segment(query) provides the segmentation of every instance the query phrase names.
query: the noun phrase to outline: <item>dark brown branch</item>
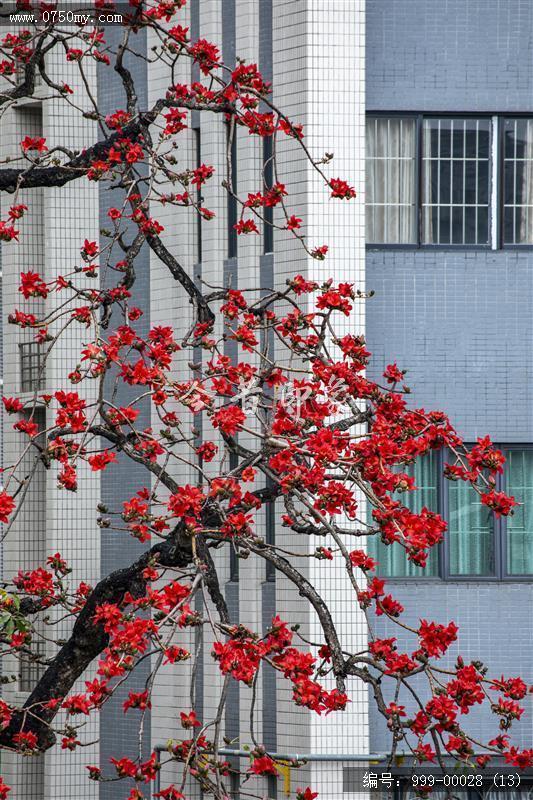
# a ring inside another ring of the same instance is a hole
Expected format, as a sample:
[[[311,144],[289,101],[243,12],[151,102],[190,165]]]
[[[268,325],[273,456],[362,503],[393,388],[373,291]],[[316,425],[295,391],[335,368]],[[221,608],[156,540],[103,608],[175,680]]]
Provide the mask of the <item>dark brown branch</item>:
[[[250,550],[270,562],[296,586],[300,596],[305,597],[313,607],[318,617],[328,645],[331,652],[334,673],[337,679],[337,689],[344,692],[345,664],[341,646],[335,626],[329,609],[321,596],[303,574],[293,567],[287,559],[268,548],[263,543],[248,541],[247,545]]]
[[[22,730],[34,732],[37,737],[39,750],[46,750],[55,744],[55,735],[49,727],[58,710],[44,706],[52,699],[65,698],[75,682],[92,662],[109,644],[109,636],[101,625],[94,622],[94,615],[98,606],[104,603],[120,604],[128,591],[135,597],[142,597],[146,590],[146,582],[141,575],[148,565],[155,562],[164,567],[185,567],[192,562],[193,556],[190,539],[178,527],[168,540],[151,548],[129,567],[115,571],[98,583],[92,592],[74,625],[70,638],[63,646],[33,690],[22,711],[15,713],[8,727],[0,733],[0,746],[12,747],[13,735]]]
[[[60,187],[83,176],[94,161],[106,159],[110,150],[119,139],[126,138],[136,141],[146,128],[154,123],[159,115],[165,108],[178,107],[194,110],[221,113],[228,109],[225,105],[204,104],[191,101],[175,101],[160,98],[151,110],[140,113],[137,118],[104,140],[97,142],[67,163],[59,166],[41,167],[32,167],[28,169],[18,169],[12,168],[0,169],[0,191],[12,193],[18,188]],[[17,87],[17,94],[8,100],[33,94],[33,87],[29,85],[23,92],[22,87]]]
[[[224,597],[221,591],[215,565],[204,538],[200,535],[196,540],[197,551],[204,568],[203,579],[212,600],[217,610],[221,623],[230,624],[230,617],[228,608]]]
[[[214,315],[205,300],[204,297],[194,282],[183,268],[165,246],[159,237],[154,235],[148,235],[146,239],[151,249],[168,268],[174,279],[184,288],[196,310],[199,322],[207,322],[211,323],[214,319]]]

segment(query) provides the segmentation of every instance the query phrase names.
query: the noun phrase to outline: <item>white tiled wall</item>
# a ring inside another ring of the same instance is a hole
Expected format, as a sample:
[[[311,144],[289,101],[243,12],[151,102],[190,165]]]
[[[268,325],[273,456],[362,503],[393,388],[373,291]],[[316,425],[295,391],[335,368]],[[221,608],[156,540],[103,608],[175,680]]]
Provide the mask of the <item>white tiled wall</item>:
[[[32,313],[52,312],[64,298],[53,291],[45,302],[24,301],[18,291],[20,271],[36,270],[48,283],[80,263],[80,248],[85,238],[98,239],[98,197],[96,184],[78,180],[61,189],[42,189],[23,192],[18,201],[29,205],[28,215],[16,225],[20,230],[20,244],[10,243],[2,247],[4,321],[3,328],[4,362],[4,392],[6,396],[32,397],[20,394],[20,375],[19,342],[30,341],[32,334],[7,324],[7,313],[16,307]],[[74,494],[56,489],[57,468],[53,467],[29,491],[26,501],[30,509],[19,517],[4,543],[4,577],[9,578],[22,567],[35,568],[48,555],[59,551],[73,569],[71,580],[77,583],[82,580],[93,584],[99,579],[100,531],[96,524],[96,505],[99,499],[99,480],[86,466],[79,467],[79,490]],[[25,759],[2,753],[2,774],[16,797],[26,800],[89,800],[98,796],[98,785],[87,781],[85,763],[98,763],[98,745],[93,745],[73,753],[57,747],[38,759]],[[1,151],[6,155],[17,151],[19,143],[26,134],[46,136],[48,147],[67,142],[71,148],[80,150],[96,140],[96,126],[70,110],[63,100],[49,101],[30,100],[9,111],[1,120]],[[78,364],[81,347],[94,333],[75,323],[47,358],[44,392],[72,389],[66,375]],[[86,91],[75,66],[67,64],[63,52],[48,56],[47,67],[57,80],[68,80],[82,106],[87,99]],[[13,417],[4,417],[4,465],[14,463],[23,446],[23,437],[12,430]],[[15,683],[2,688],[6,700],[21,703],[25,698]],[[83,730],[82,739],[91,743],[98,738],[98,722],[96,717]],[[83,383],[77,389],[89,402],[94,398],[95,386]],[[62,623],[51,629],[57,639],[67,635],[71,623]],[[6,216],[13,197],[2,195],[2,218]],[[86,70],[89,84],[96,85],[95,65]],[[4,670],[17,672],[17,665],[5,659]],[[38,509],[38,525],[32,524],[31,508]],[[58,321],[49,327],[52,335],[62,323]],[[98,280],[85,279],[87,285],[98,286]],[[85,688],[82,679],[72,692]],[[56,652],[56,647],[48,645],[49,656]],[[53,415],[48,411],[47,424],[53,423]],[[44,769],[34,766],[44,759]]]
[[[336,155],[328,170],[330,177],[344,177],[358,190],[358,199],[349,203],[329,199],[329,194],[295,142],[282,136],[278,139],[280,178],[290,190],[289,210],[304,219],[309,244],[331,246],[326,262],[311,260],[289,236],[275,234],[275,284],[283,287],[287,278],[300,272],[318,280],[329,276],[364,285],[364,223],[363,206],[364,164],[364,0],[273,0],[274,100],[293,121],[304,122],[307,146],[317,158],[327,151]],[[18,302],[18,271],[31,260],[50,279],[78,262],[82,238],[98,238],[96,187],[78,181],[61,190],[48,190],[33,196],[30,216],[20,227],[38,239],[21,237],[21,245],[3,249],[5,309]],[[368,751],[367,689],[354,682],[348,686],[351,702],[346,713],[323,718],[295,708],[289,683],[280,678],[277,684],[277,752],[347,753]],[[80,491],[72,498],[56,491],[54,475],[47,476],[47,553],[59,549],[74,566],[76,577],[98,577],[99,535],[93,523],[99,481],[89,475],[80,475]],[[226,196],[219,186],[225,172],[225,132],[219,116],[201,120],[202,161],[215,166],[216,176],[206,185],[204,205],[216,212],[215,220],[202,224],[203,248],[202,276],[209,284],[222,285],[226,243]],[[340,561],[332,565],[301,558],[302,570],[328,601],[348,649],[364,648],[365,628]],[[181,736],[178,711],[189,708],[191,662],[161,671],[154,688],[151,734],[153,745]],[[86,782],[82,764],[98,762],[97,746],[73,756],[57,750],[46,756],[46,800],[97,797],[97,785]],[[164,266],[151,255],[151,324],[172,324],[178,336],[186,331],[192,318],[190,306]],[[150,212],[166,227],[162,239],[192,276],[196,259],[196,221],[193,211],[168,207]],[[261,583],[264,579],[264,565],[251,558],[240,562],[240,621],[256,630],[261,630]],[[52,144],[65,136],[81,147],[93,140],[93,124],[70,116],[61,102],[45,110],[42,132]],[[236,52],[248,61],[258,61],[258,0],[236,0]],[[315,617],[294,590],[278,575],[276,590],[277,612],[292,623],[299,622],[312,639],[322,639]],[[238,132],[238,187],[241,194],[258,187],[261,152],[260,140]],[[89,336],[81,328],[71,331],[68,344],[52,356],[47,371],[47,389],[62,388],[66,374],[76,362],[80,343]],[[218,667],[210,657],[212,634],[205,625],[203,650],[204,720],[214,717],[223,682]],[[308,783],[328,798],[341,793],[342,769],[331,764],[310,766],[293,779],[293,786]],[[242,288],[259,286],[260,236],[239,238],[238,285]],[[200,36],[220,44],[222,36],[222,0],[200,0]],[[22,334],[4,325],[6,394],[19,391],[17,344]],[[39,123],[37,116],[21,125],[14,111],[2,121],[2,147],[8,149]],[[166,92],[168,78],[158,66],[149,68],[149,103]],[[241,745],[249,743],[250,690],[240,687]],[[178,158],[185,168],[195,162],[193,133],[180,136]],[[6,574],[20,564],[20,545],[8,543],[5,550]],[[294,535],[277,526],[277,542],[307,549],[316,543],[294,542]],[[175,378],[186,379],[190,350],[175,357]],[[16,782],[18,768],[8,756],[2,766],[7,782]],[[364,331],[364,313],[361,306],[346,328],[358,332]],[[229,578],[226,552],[216,557],[222,586]],[[18,447],[6,423],[6,464]],[[176,477],[183,483],[196,480],[191,469],[176,468]],[[258,686],[256,731],[261,731],[262,687]],[[194,634],[181,634],[180,644],[194,650]],[[190,25],[189,3],[180,13],[180,24]],[[64,219],[83,219],[83,229],[65,225]],[[163,786],[176,776],[169,767],[164,769]],[[190,82],[189,65],[175,80]],[[206,428],[203,435],[217,442],[218,436]],[[73,73],[67,81],[81,94]],[[66,80],[64,63],[56,65]],[[189,789],[186,796],[196,797],[196,789]]]
[[[277,287],[299,272],[318,280],[333,276],[335,280],[352,281],[359,289],[364,287],[364,216],[363,211],[364,159],[364,0],[311,0],[292,2],[273,0],[274,100],[295,122],[304,122],[307,146],[317,158],[327,151],[336,155],[326,174],[347,179],[358,190],[358,199],[349,203],[329,199],[329,193],[294,141],[279,136],[280,180],[288,186],[290,211],[304,219],[306,236],[313,245],[330,244],[330,252],[325,263],[310,259],[291,237],[276,232],[275,280]],[[289,683],[280,678],[277,691],[277,752],[368,753],[367,689],[353,681],[349,686],[350,704],[346,712],[324,718],[295,708]],[[217,212],[217,219],[203,225],[203,278],[210,283],[221,285],[226,247],[226,199],[219,186],[224,170],[224,132],[219,120],[202,119],[202,160],[215,166],[217,173],[205,190],[206,205]],[[343,566],[301,558],[302,569],[327,600],[348,650],[364,649],[367,633]],[[264,566],[250,559],[240,562],[240,621],[258,631],[261,627],[261,582],[264,578]],[[248,61],[258,61],[258,0],[236,0],[236,53]],[[292,623],[299,622],[313,640],[322,639],[316,619],[294,589],[277,576],[277,611]],[[152,262],[155,290],[152,294],[153,322],[180,318],[188,304],[169,288],[164,268]],[[259,187],[260,141],[238,132],[238,187],[240,195]],[[293,786],[309,783],[325,797],[337,797],[342,791],[342,765],[313,765],[293,777]],[[258,286],[261,237],[239,237],[238,287],[247,288]],[[220,676],[209,655],[209,632],[206,625],[204,650],[205,720],[214,711],[221,686]],[[221,0],[200,0],[201,35],[212,41],[221,41]],[[161,692],[170,691],[177,710],[188,705],[186,671],[182,664],[174,670],[174,678],[161,677]],[[165,711],[152,713],[152,734],[154,743],[180,734],[168,706],[168,693]],[[249,727],[250,689],[240,686],[240,744],[250,744]],[[294,536],[278,525],[276,533],[278,543],[314,549],[316,543],[294,542]],[[341,332],[364,332],[364,312],[361,305]],[[183,212],[173,212],[175,227],[165,232],[171,238],[179,231],[194,235],[190,223],[184,223]],[[258,684],[256,732],[261,730],[262,688]],[[222,586],[227,579],[227,557],[221,556],[219,567]],[[180,260],[192,269],[191,252],[185,248]],[[158,73],[153,80],[154,92],[162,91],[161,77]],[[204,436],[217,440],[207,429]],[[183,691],[182,706],[177,695]]]

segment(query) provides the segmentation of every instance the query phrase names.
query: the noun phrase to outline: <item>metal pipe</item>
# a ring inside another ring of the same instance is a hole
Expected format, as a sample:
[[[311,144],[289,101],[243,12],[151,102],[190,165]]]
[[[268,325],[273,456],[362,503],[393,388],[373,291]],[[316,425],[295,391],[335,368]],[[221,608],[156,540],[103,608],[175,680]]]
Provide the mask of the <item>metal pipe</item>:
[[[325,754],[321,753],[305,754],[290,753],[286,754],[267,751],[270,758],[287,761],[294,761],[331,762],[351,761],[352,762],[379,761],[384,761],[388,758],[387,754],[380,753],[360,754]],[[228,748],[219,748],[218,754],[239,757],[250,757],[250,751],[242,750],[236,750]]]
[[[286,754],[274,752],[269,752],[268,755],[273,758],[284,761],[330,762],[381,762],[389,759],[389,754],[378,753],[370,754],[324,754],[320,753],[306,754]],[[242,758],[250,758],[252,752],[245,750],[240,750],[228,748],[219,748],[218,754],[226,756]],[[154,784],[154,793],[160,792],[160,772],[158,772]],[[158,753],[167,751],[167,745],[156,745],[153,750]],[[400,756],[404,754],[396,754]]]
[[[267,751],[267,753],[271,758],[275,759],[291,761],[299,761],[303,760],[319,762],[324,761],[350,761],[354,762],[375,761],[386,761],[390,754],[381,753],[351,754],[333,754],[317,753],[309,754],[287,753],[282,753]],[[248,758],[251,756],[251,751],[227,748],[219,748],[217,754],[237,757]],[[156,745],[154,749],[157,752],[163,752],[167,750],[167,745]],[[400,757],[408,754],[402,753],[395,753]]]

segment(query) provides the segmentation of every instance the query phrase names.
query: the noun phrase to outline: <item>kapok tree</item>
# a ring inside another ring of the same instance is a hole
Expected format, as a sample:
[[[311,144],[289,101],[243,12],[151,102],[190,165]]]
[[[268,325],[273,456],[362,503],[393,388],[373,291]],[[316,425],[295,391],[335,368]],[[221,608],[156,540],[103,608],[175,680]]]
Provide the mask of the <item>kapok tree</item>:
[[[484,437],[469,450],[444,413],[409,406],[403,371],[392,363],[377,383],[365,377],[370,357],[363,336],[338,334],[339,325],[365,297],[355,285],[329,280],[320,285],[296,274],[283,288],[245,292],[234,287],[197,285],[162,238],[157,209],[164,204],[207,221],[214,216],[201,199],[206,181],[216,182],[238,203],[237,235],[254,237],[265,223],[297,239],[311,257],[325,260],[328,246],[310,246],[292,209],[275,152],[280,137],[292,137],[323,179],[324,189],[336,202],[358,202],[347,180],[330,174],[329,157],[307,152],[303,128],[272,103],[270,87],[253,63],[223,64],[216,43],[190,40],[188,29],[178,22],[183,0],[133,3],[117,51],[106,44],[104,31],[42,23],[2,38],[3,111],[34,94],[38,76],[50,99],[62,98],[71,112],[96,119],[102,138],[80,153],[27,134],[0,173],[0,190],[13,195],[8,215],[0,223],[3,247],[18,247],[17,221],[28,211],[18,193],[78,181],[98,181],[122,199],[109,211],[110,229],[97,242],[80,235],[80,264],[50,283],[28,265],[19,278],[22,298],[37,301],[35,313],[12,308],[10,322],[33,333],[45,355],[63,342],[75,326],[83,327],[86,342],[69,377],[73,389],[44,395],[36,391],[30,403],[4,396],[4,408],[36,462],[57,471],[58,486],[76,493],[80,463],[97,472],[113,469],[119,453],[146,469],[146,484],[120,508],[95,509],[107,526],[122,528],[147,545],[143,554],[126,568],[106,576],[94,586],[72,584],[64,557],[52,553],[38,569],[18,573],[0,597],[3,653],[42,661],[31,634],[55,606],[73,622],[69,639],[58,644],[22,709],[0,700],[0,746],[25,754],[60,746],[72,750],[84,744],[80,723],[103,707],[141,661],[151,658],[152,674],[144,692],[130,692],[124,710],[143,725],[156,673],[195,655],[179,644],[182,630],[209,625],[216,640],[211,655],[227,678],[254,686],[263,662],[278,671],[292,688],[294,703],[318,714],[343,714],[354,682],[367,684],[391,732],[391,758],[400,742],[419,762],[453,760],[483,768],[495,755],[522,769],[533,764],[533,750],[518,751],[506,732],[520,715],[527,688],[520,676],[491,677],[485,664],[458,659],[444,669],[439,661],[459,635],[454,621],[421,619],[417,628],[404,624],[401,604],[389,593],[364,545],[369,536],[405,551],[408,560],[424,568],[429,551],[447,535],[444,519],[426,507],[416,514],[401,501],[416,488],[408,466],[428,453],[447,449],[446,478],[469,483],[495,515],[511,514],[516,500],[496,490],[496,475],[502,471],[505,457]],[[277,615],[268,630],[249,630],[230,615],[220,587],[214,552],[229,550],[267,562],[290,582],[319,618],[323,641],[310,644]],[[276,500],[285,507],[282,522],[296,543],[312,541],[309,558],[343,561],[355,604],[369,617],[383,614],[411,636],[411,648],[400,652],[396,638],[377,639],[370,624],[367,650],[351,653],[339,633],[327,601],[306,578],[292,552],[265,541],[254,520],[263,504]],[[185,707],[177,721],[186,731],[169,744],[165,759],[182,763],[183,783],[163,788],[157,797],[181,799],[186,776],[195,775],[205,793],[224,798],[229,765],[218,755],[221,726]],[[168,268],[168,282],[177,282],[195,312],[192,327],[178,340],[170,323],[142,335],[136,325],[141,313],[130,301],[141,246],[147,245]],[[124,86],[125,108],[103,116],[95,99],[90,110],[79,105],[70,87],[47,74],[46,62],[53,50],[75,65],[89,90],[88,65],[114,69]],[[209,164],[178,168],[174,149],[195,110],[228,126],[227,175],[217,175]],[[272,182],[259,172],[256,191],[241,198],[231,180],[232,140],[238,130],[272,142]],[[136,36],[148,28],[158,41],[150,57],[168,70],[167,90],[150,108],[141,108],[125,53],[136,53]],[[140,800],[160,765],[156,752],[148,760],[123,758],[118,752],[106,772],[89,766],[91,780],[127,778],[135,782],[128,798]],[[5,466],[0,512],[6,538],[27,493],[19,461]],[[486,743],[473,740],[461,720],[478,704],[489,704],[498,724]],[[253,795],[253,776],[275,773],[275,760],[251,734],[250,791]],[[401,704],[387,702],[387,684],[409,691],[417,711],[409,717]],[[172,80],[180,59],[198,64],[201,80],[188,84]],[[178,450],[197,479],[181,486],[171,465]],[[191,351],[190,373],[173,377],[173,361],[180,350]],[[148,430],[137,425],[140,402],[150,398],[154,423]],[[221,446],[194,433],[199,416],[220,435]],[[117,405],[115,389],[123,382],[138,394],[127,406]],[[91,665],[96,672],[83,693],[73,693],[73,685]],[[79,396],[79,386],[91,381],[97,387],[92,403]],[[47,312],[46,297],[59,292],[64,301]],[[45,407],[47,424],[43,431],[35,421],[36,410]],[[227,341],[236,342],[237,358],[227,356]],[[366,521],[360,510],[362,497],[371,510]],[[67,711],[68,724],[58,722],[58,711]],[[1,781],[0,799],[11,790]],[[300,797],[315,797],[310,787]]]

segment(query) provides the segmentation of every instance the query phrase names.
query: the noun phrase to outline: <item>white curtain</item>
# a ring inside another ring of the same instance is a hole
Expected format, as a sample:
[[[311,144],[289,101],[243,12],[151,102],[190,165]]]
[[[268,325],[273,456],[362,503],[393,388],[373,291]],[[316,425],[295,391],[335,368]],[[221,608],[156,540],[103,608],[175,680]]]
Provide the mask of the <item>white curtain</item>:
[[[529,244],[533,242],[533,124],[533,120],[528,119],[524,121],[525,123],[525,134],[524,161],[522,165],[522,184],[514,200],[515,203],[521,203],[522,205],[516,207],[515,212],[517,216],[516,223],[516,243],[521,244]],[[515,170],[519,166],[515,162]]]
[[[368,243],[403,244],[415,242],[416,233],[415,220],[415,150],[416,124],[414,119],[392,118],[368,118],[366,133],[367,168],[366,187],[366,209],[367,221],[366,238]]]

